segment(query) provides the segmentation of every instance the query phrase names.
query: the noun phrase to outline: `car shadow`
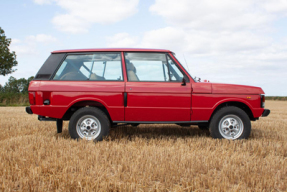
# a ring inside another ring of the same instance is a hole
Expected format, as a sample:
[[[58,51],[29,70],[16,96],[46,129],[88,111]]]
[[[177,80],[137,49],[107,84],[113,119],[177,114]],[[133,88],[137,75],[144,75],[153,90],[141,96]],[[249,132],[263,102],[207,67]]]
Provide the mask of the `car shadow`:
[[[210,135],[208,130],[201,130],[196,126],[190,126],[182,127],[177,125],[171,124],[148,124],[150,125],[145,124],[141,124],[140,126],[134,127],[130,125],[119,126],[111,129],[110,132],[109,137],[108,135],[107,140],[118,140],[125,139],[132,140],[136,138],[153,139],[175,139],[179,138],[196,137],[207,137]]]
[[[105,138],[105,140],[112,141],[125,139],[129,140],[133,140],[137,138],[152,139],[173,139],[193,137],[209,137],[210,135],[208,130],[201,130],[196,126],[183,126],[183,127],[173,124],[141,124],[140,126],[134,127],[130,125],[120,125],[116,127],[110,129],[109,135]],[[69,133],[67,129],[63,129],[63,132],[59,134],[60,133],[55,133],[55,137],[59,138],[70,139],[70,137]]]

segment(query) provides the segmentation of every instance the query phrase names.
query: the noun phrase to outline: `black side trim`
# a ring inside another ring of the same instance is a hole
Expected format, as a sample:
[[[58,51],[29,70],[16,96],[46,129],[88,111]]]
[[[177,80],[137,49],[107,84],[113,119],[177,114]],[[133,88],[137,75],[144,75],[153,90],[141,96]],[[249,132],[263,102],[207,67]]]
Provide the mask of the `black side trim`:
[[[113,123],[132,123],[147,124],[169,124],[184,123],[198,124],[199,123],[208,123],[208,121],[113,121]]]
[[[33,113],[30,107],[26,107],[26,112],[29,114],[33,114]]]
[[[127,94],[128,93],[124,92],[124,107],[127,107]]]
[[[263,114],[262,112],[262,117],[265,117],[269,115],[270,114],[270,110],[268,109],[264,109]]]

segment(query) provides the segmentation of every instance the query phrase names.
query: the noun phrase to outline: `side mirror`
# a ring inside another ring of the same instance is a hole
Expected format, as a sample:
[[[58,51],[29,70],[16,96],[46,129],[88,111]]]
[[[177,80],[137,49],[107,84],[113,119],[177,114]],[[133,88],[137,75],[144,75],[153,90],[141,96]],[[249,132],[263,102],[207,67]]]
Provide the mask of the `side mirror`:
[[[183,76],[182,83],[181,85],[183,86],[186,86],[186,81],[184,77]]]

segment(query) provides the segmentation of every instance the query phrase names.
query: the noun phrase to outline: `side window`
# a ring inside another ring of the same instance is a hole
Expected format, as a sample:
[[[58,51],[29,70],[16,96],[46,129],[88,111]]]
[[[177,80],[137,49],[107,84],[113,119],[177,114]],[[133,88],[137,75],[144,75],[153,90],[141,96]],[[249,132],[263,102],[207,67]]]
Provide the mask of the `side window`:
[[[167,56],[168,60],[168,64],[170,72],[170,75],[171,81],[176,81],[181,82],[184,76],[182,72],[181,72],[176,64],[170,57],[171,56]]]
[[[102,81],[123,81],[122,72],[121,58],[120,53],[94,53],[96,54],[76,55],[68,55],[65,60],[61,65],[53,79],[56,80],[81,80]]]
[[[127,70],[128,81],[155,81],[160,82],[169,81],[168,68],[167,69],[166,55],[163,53],[125,53],[126,68]]]

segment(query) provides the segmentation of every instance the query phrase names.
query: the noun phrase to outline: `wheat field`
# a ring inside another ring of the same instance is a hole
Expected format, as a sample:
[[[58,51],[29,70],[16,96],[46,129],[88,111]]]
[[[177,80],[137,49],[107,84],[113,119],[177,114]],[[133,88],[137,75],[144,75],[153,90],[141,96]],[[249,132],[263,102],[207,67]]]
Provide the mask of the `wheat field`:
[[[196,126],[186,127],[181,127],[177,125],[141,125],[137,128],[129,126],[123,126],[110,130],[110,136],[101,142],[77,141],[70,139],[68,132],[68,122],[64,122],[63,133],[57,135],[55,122],[39,122],[36,115],[29,115],[25,113],[24,107],[0,107],[1,132],[0,137],[0,176],[0,191],[287,191],[287,101],[267,101],[266,108],[271,109],[271,114],[267,117],[252,123],[252,132],[249,139],[237,141],[217,140],[210,138],[208,131],[199,130]]]

